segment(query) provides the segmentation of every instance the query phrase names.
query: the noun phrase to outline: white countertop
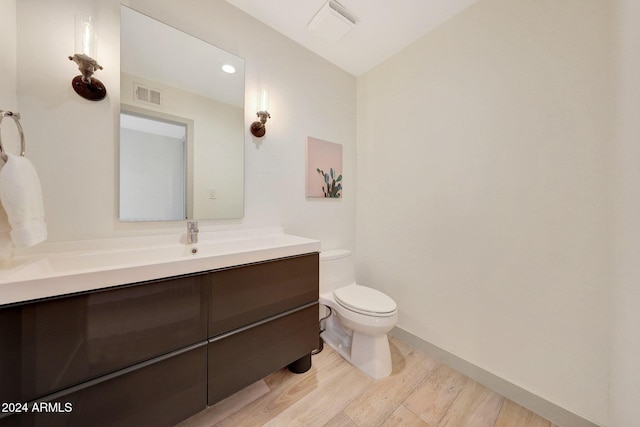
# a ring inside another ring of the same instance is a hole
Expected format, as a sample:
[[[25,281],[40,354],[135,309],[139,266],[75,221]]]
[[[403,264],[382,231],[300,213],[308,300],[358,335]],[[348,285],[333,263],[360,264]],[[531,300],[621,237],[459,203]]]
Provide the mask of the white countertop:
[[[320,241],[284,234],[281,229],[260,229],[217,232],[200,232],[198,244],[185,245],[183,235],[107,239],[44,245],[38,252],[27,255],[18,256],[6,261],[0,261],[0,305],[8,304],[138,282],[212,270],[250,263],[320,251]]]

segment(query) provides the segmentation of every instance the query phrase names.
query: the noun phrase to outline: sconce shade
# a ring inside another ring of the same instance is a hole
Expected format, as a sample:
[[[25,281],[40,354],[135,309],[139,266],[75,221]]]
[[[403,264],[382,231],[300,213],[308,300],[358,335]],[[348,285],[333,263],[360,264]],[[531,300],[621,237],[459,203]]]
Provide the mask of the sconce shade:
[[[96,21],[91,16],[81,15],[76,15],[75,24],[75,49],[76,53],[85,55],[93,58],[97,58],[97,35],[96,31],[97,25]]]
[[[262,90],[259,95],[258,102],[258,111],[265,111],[265,112],[269,110],[269,102],[268,93],[266,90]]]

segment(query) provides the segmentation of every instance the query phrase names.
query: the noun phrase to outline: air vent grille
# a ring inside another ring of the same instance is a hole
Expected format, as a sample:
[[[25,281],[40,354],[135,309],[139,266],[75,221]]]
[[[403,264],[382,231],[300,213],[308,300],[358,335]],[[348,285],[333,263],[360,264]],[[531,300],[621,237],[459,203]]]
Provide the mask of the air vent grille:
[[[356,17],[343,6],[334,0],[330,0],[325,3],[308,24],[308,30],[319,37],[330,42],[337,42],[343,38],[356,24]]]
[[[162,103],[161,91],[157,89],[151,88],[147,86],[144,86],[138,83],[134,83],[134,100],[139,103],[161,107]]]
[[[329,7],[336,12],[353,24],[355,25],[356,24],[356,20],[354,16],[343,6],[339,3],[335,1],[329,1]]]

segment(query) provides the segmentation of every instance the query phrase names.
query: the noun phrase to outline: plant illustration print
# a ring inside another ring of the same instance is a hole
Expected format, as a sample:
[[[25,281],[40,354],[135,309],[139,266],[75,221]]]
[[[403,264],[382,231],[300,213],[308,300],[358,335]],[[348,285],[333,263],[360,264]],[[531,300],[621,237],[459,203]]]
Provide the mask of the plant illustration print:
[[[342,178],[342,174],[335,178],[336,173],[333,168],[330,168],[330,173],[325,173],[322,169],[317,168],[317,172],[322,176],[323,176],[326,186],[327,187],[323,186],[322,189],[325,198],[341,198],[342,183],[341,185]]]
[[[308,136],[307,138],[305,172],[305,194],[307,198],[338,199],[343,198],[343,190],[344,184],[342,172],[343,170],[343,145],[323,140]]]

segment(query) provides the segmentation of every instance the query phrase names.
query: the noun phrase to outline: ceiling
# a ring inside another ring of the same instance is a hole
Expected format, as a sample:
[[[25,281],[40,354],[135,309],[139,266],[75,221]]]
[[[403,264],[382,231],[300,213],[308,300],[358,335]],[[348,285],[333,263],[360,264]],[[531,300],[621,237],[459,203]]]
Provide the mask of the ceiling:
[[[336,42],[329,41],[308,29],[308,25],[327,0],[226,0],[226,1],[355,76],[359,76],[426,34],[428,32],[479,0],[339,0],[339,4],[350,12],[356,22],[352,29]]]

